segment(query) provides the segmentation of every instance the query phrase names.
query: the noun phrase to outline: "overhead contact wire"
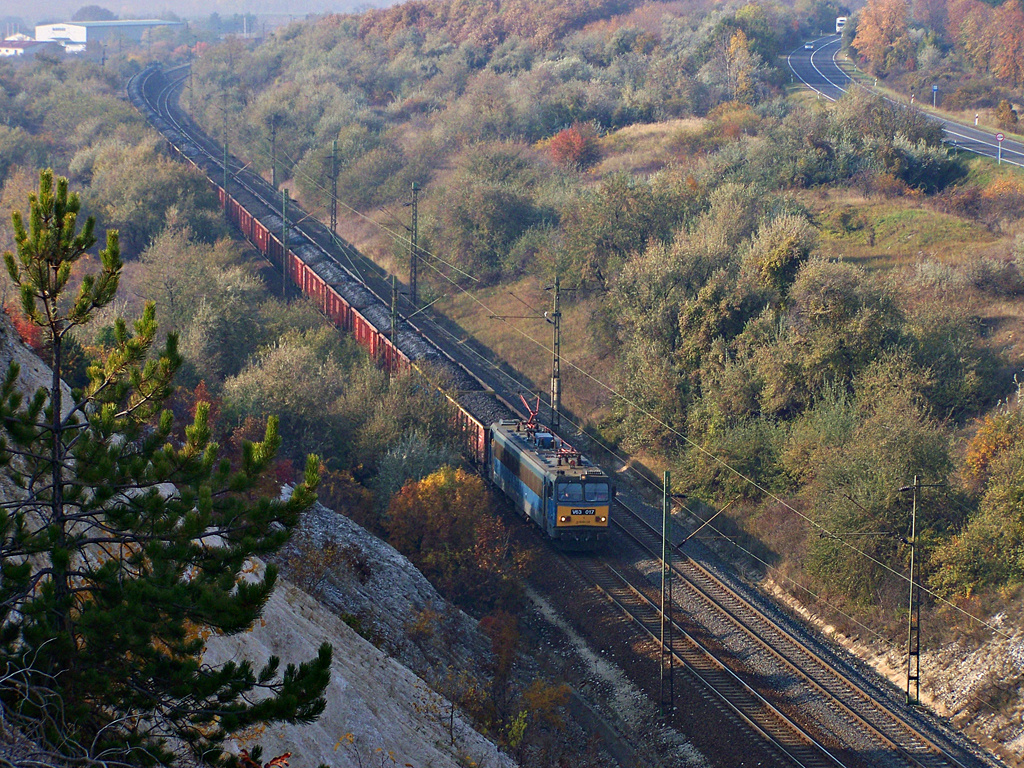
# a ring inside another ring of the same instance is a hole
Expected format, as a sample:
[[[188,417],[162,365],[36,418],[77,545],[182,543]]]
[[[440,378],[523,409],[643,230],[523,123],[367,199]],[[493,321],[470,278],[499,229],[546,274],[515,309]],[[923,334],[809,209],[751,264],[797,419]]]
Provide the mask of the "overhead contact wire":
[[[855,546],[817,521],[797,509],[783,499],[652,413],[645,408],[572,361],[563,357],[562,361],[565,365],[666,430],[742,481],[790,511],[822,533],[839,542],[841,546],[860,556],[904,582],[911,583],[910,578],[867,552]],[[1013,639],[1010,634],[948,600],[916,580],[913,584],[934,599],[1005,639]],[[434,271],[488,314],[496,315],[495,311],[428,260],[424,260],[423,264]],[[373,224],[397,242],[411,244],[411,238],[402,236],[382,223],[363,213],[339,199],[340,204],[358,217]],[[498,316],[501,321],[529,342],[551,355],[554,349],[517,326]],[[417,249],[463,275],[477,281],[471,275],[425,249]],[[305,179],[322,192],[327,192],[317,181],[304,172],[300,171]]]

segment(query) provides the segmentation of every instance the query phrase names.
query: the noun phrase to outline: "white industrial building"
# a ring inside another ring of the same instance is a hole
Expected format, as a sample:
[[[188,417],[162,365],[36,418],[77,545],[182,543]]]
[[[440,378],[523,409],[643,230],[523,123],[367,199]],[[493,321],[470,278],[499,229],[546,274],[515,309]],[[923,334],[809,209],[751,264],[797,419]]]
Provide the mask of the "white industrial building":
[[[37,41],[29,39],[7,39],[0,43],[0,57],[16,57],[31,58],[37,54],[46,52],[53,53],[60,53],[61,49],[59,45],[50,41]]]
[[[183,23],[158,20],[114,20],[108,21],[67,22],[37,25],[35,29],[35,41],[50,41],[58,43],[69,53],[77,53],[85,51],[87,46],[97,44],[109,45],[125,42],[140,42],[146,30],[162,26],[176,26]]]

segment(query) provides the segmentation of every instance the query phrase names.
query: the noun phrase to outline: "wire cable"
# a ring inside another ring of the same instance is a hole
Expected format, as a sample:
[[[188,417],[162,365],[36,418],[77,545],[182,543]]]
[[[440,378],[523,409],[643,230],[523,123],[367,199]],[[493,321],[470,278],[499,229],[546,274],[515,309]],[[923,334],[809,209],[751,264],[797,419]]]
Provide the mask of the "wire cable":
[[[797,509],[773,492],[661,419],[638,403],[578,365],[573,360],[562,357],[563,363],[636,412],[641,414],[711,460],[715,464],[762,494],[795,514],[821,533],[838,541],[843,547],[860,556],[902,581],[912,584],[938,602],[945,604],[958,613],[1003,638],[1013,639],[1008,633],[941,596],[918,581],[911,582],[910,578],[867,552],[855,546],[817,521]],[[529,342],[552,355],[554,350],[522,329],[498,316],[496,312],[428,260],[424,260],[423,264],[434,271],[488,314],[496,317]],[[373,224],[397,242],[411,243],[411,237],[405,237],[340,200],[342,206],[357,216]],[[421,252],[467,277],[473,276],[423,248]],[[300,171],[305,179],[321,191],[326,192],[325,188],[307,174]],[[285,155],[293,164],[293,169],[297,166],[293,159]]]
[[[569,359],[562,358],[564,364],[631,408],[665,429],[702,454],[719,466],[762,494],[791,511],[820,532],[838,541],[844,547],[866,559],[901,580],[910,583],[908,577],[872,555],[848,542],[809,516],[801,512],[776,494],[705,448],[631,399]],[[916,580],[914,585],[937,601],[947,605],[955,611],[993,632],[1008,639],[1012,637],[1003,630],[942,597]],[[527,340],[549,353],[553,354],[553,349],[515,325],[502,320],[513,330]],[[494,311],[482,301],[435,269],[488,314],[497,315]]]
[[[775,572],[777,576],[802,590],[813,597],[815,601],[827,606],[841,616],[847,619],[871,635],[876,639],[886,643],[892,642],[881,633],[822,597],[822,596],[783,573],[777,567],[772,565],[738,542],[726,536],[724,532],[709,524],[708,527],[715,531],[722,540],[739,549],[751,558],[765,566],[766,570]],[[965,694],[975,702],[997,714],[1001,711],[995,704],[979,697],[975,694],[968,692]]]
[[[335,198],[341,206],[358,217],[372,224],[385,233],[389,235],[394,242],[413,247],[411,235],[407,236],[402,234],[344,202],[341,198]],[[424,255],[441,263],[463,276],[475,282],[479,282],[479,279],[427,249],[420,247],[417,243],[416,248],[417,254]],[[293,177],[297,169],[298,174],[317,190],[332,197],[331,192],[314,178],[304,171],[298,168],[298,164],[289,155],[284,155],[293,165]],[[265,156],[265,152],[258,149],[256,151]]]

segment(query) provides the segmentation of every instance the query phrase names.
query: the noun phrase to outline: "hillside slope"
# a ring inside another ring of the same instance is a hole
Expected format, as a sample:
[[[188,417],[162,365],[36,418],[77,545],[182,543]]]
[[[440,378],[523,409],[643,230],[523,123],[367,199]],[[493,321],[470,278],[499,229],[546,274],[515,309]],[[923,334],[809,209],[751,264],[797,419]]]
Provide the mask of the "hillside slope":
[[[456,710],[451,739],[449,732],[450,703],[431,691],[419,677],[361,637],[343,621],[293,584],[283,580],[270,598],[264,613],[264,623],[241,636],[208,638],[207,660],[215,664],[246,657],[259,664],[272,654],[280,656],[284,662],[312,657],[319,643],[326,639],[334,645],[334,661],[326,711],[316,723],[309,725],[280,725],[235,741],[238,749],[260,742],[268,758],[289,751],[293,768],[313,768],[322,762],[335,768],[361,768],[370,764],[452,767],[470,763],[491,768],[511,768],[515,763],[469,726]]]

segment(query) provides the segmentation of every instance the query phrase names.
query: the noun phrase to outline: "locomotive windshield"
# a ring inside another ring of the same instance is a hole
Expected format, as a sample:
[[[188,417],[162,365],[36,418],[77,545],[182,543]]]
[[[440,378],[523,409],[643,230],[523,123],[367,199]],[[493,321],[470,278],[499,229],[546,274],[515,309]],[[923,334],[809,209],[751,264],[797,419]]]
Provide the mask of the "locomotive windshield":
[[[558,486],[558,500],[571,502],[584,500],[584,493],[582,483],[576,483],[563,483]]]
[[[584,486],[585,494],[585,500],[589,502],[605,502],[609,500],[609,488],[608,483],[600,482],[602,483],[589,483]]]

